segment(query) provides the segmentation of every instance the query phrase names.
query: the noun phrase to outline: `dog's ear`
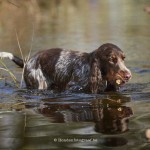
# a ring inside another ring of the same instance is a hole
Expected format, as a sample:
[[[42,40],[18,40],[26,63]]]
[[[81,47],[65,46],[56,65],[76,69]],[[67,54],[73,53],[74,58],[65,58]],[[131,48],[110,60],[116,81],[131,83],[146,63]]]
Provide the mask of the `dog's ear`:
[[[91,69],[90,76],[89,81],[90,79],[89,85],[91,94],[92,93],[98,93],[98,91],[102,83],[102,78],[100,69],[100,65],[98,59],[96,58],[95,57],[91,64]]]

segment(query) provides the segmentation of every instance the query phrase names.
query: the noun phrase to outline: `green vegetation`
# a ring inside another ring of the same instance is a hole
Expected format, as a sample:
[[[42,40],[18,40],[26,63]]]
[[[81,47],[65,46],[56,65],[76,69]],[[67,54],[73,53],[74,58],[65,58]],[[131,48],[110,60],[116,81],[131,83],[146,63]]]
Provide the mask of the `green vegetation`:
[[[14,85],[18,87],[18,83],[16,78],[12,71],[9,69],[8,68],[2,60],[1,58],[0,63],[0,80],[5,80],[5,82],[7,78],[11,78],[14,83],[16,84]],[[5,72],[9,74],[9,76],[3,76],[3,72]]]

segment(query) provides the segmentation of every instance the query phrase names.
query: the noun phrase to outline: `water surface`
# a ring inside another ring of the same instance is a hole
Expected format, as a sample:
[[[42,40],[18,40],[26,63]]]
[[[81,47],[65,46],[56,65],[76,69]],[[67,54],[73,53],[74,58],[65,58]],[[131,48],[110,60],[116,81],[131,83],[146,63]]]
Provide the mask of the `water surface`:
[[[123,1],[116,0],[112,1],[108,0],[103,1],[95,0],[63,0],[65,1],[54,0],[48,1],[44,0],[34,1],[30,1],[14,1],[11,3],[8,1],[1,1],[0,6],[0,50],[12,52],[19,56],[20,52],[16,38],[17,33],[20,45],[24,55],[27,55],[31,48],[31,55],[40,50],[55,47],[61,47],[66,49],[70,49],[90,52],[104,43],[109,42],[116,44],[126,53],[126,65],[131,69],[133,76],[131,81],[117,93],[105,93],[94,95],[79,93],[73,93],[69,91],[58,94],[54,94],[50,91],[31,91],[24,88],[17,88],[13,82],[8,73],[0,72],[0,76],[9,77],[5,80],[0,79],[0,149],[28,150],[49,149],[104,149],[108,150],[113,149],[124,150],[128,149],[135,150],[150,150],[150,75],[150,32],[149,27],[150,21],[148,13],[144,11],[144,7],[150,4],[148,0],[139,1],[121,0]],[[19,84],[21,79],[22,70],[11,62],[5,59],[6,66],[16,75]]]

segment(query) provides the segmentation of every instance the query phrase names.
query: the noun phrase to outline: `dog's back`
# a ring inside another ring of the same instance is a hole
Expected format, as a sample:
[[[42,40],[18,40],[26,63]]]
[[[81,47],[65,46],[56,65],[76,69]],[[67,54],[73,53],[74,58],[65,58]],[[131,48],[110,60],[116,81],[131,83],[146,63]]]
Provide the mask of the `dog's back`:
[[[24,77],[26,84],[28,88],[43,89],[53,89],[59,91],[63,91],[66,87],[68,82],[71,81],[78,82],[78,84],[87,84],[86,80],[88,80],[89,73],[90,67],[88,63],[88,57],[84,57],[89,55],[86,53],[82,53],[74,51],[59,49],[61,48],[54,48],[56,49],[51,49],[39,52],[30,59],[25,66]]]

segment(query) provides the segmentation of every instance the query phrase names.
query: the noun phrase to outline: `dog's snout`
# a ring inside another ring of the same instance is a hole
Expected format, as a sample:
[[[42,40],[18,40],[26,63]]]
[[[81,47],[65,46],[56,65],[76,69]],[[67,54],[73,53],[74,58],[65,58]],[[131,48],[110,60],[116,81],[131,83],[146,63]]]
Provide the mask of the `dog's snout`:
[[[129,80],[132,76],[130,72],[126,72],[125,75],[125,80]]]
[[[125,65],[122,61],[119,61],[119,69],[120,69],[119,73],[123,79],[123,80],[127,81],[131,79],[132,75],[131,72]]]
[[[125,81],[127,81],[131,79],[132,75],[130,71],[131,70],[125,69],[127,70],[121,70],[119,73]]]

